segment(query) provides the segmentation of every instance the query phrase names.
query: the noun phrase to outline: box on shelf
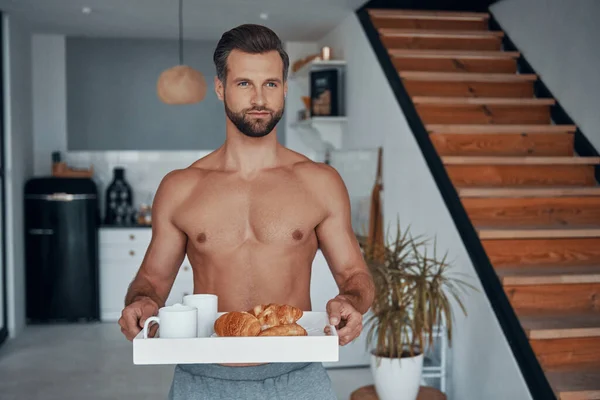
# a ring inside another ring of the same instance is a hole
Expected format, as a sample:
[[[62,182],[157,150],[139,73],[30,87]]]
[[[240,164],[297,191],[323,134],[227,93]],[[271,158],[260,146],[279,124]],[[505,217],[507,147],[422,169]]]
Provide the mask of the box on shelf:
[[[329,68],[310,71],[310,117],[331,117],[344,116],[344,93],[343,68]]]
[[[306,329],[308,336],[236,337],[209,337],[174,339],[157,337],[144,339],[142,331],[133,341],[133,363],[139,365],[182,364],[223,363],[261,363],[284,362],[337,362],[339,358],[339,340],[335,328],[328,323],[328,316],[326,312],[304,312],[303,316],[297,323]],[[326,326],[330,327],[332,334],[328,335],[324,332]],[[217,317],[225,313],[220,312]]]

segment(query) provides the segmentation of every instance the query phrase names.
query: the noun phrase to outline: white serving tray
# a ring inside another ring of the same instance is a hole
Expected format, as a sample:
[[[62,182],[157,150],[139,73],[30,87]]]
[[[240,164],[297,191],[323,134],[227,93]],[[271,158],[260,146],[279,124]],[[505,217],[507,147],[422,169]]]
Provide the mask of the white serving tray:
[[[306,329],[308,336],[270,337],[219,337],[174,339],[157,337],[144,339],[142,331],[133,339],[133,363],[139,365],[182,364],[223,363],[260,363],[283,362],[339,362],[339,341],[336,329],[328,321],[328,316],[326,312],[304,312],[298,323]],[[328,335],[324,333],[324,328],[328,325],[332,333]],[[225,314],[221,312],[218,316]]]

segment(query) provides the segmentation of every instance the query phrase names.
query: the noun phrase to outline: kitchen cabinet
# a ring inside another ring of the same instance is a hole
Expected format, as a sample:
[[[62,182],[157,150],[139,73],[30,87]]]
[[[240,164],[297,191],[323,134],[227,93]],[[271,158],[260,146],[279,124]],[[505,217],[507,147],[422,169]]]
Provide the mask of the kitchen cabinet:
[[[113,228],[101,227],[99,237],[100,293],[100,316],[102,321],[116,321],[120,318],[124,303],[125,296],[130,283],[134,278],[140,266],[151,239],[151,228]],[[193,272],[186,256],[181,266],[166,303],[168,305],[182,302],[183,296],[193,293]]]

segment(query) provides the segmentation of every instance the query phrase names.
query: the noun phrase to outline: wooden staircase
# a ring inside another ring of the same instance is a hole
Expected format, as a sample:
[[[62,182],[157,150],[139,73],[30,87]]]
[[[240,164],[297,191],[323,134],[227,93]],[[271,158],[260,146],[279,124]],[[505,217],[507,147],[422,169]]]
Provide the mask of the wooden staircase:
[[[600,399],[600,189],[595,178],[595,166],[600,164],[599,157],[579,157],[574,152],[574,125],[553,125],[550,114],[555,99],[533,97],[536,74],[518,74],[517,67],[519,52],[502,52],[503,32],[488,30],[488,13],[472,13],[384,10],[368,10],[371,19],[451,179],[529,339],[531,345],[557,397],[562,400]]]

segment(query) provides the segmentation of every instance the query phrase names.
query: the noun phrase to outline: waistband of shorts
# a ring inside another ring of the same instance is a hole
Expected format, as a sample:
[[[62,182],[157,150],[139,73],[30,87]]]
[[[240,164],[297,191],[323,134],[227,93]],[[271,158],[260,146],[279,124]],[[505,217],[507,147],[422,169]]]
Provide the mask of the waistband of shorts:
[[[315,363],[305,362],[303,363],[271,363],[252,366],[228,366],[217,364],[180,364],[176,367],[192,375],[227,380],[263,380],[277,377],[299,370],[303,369]]]

